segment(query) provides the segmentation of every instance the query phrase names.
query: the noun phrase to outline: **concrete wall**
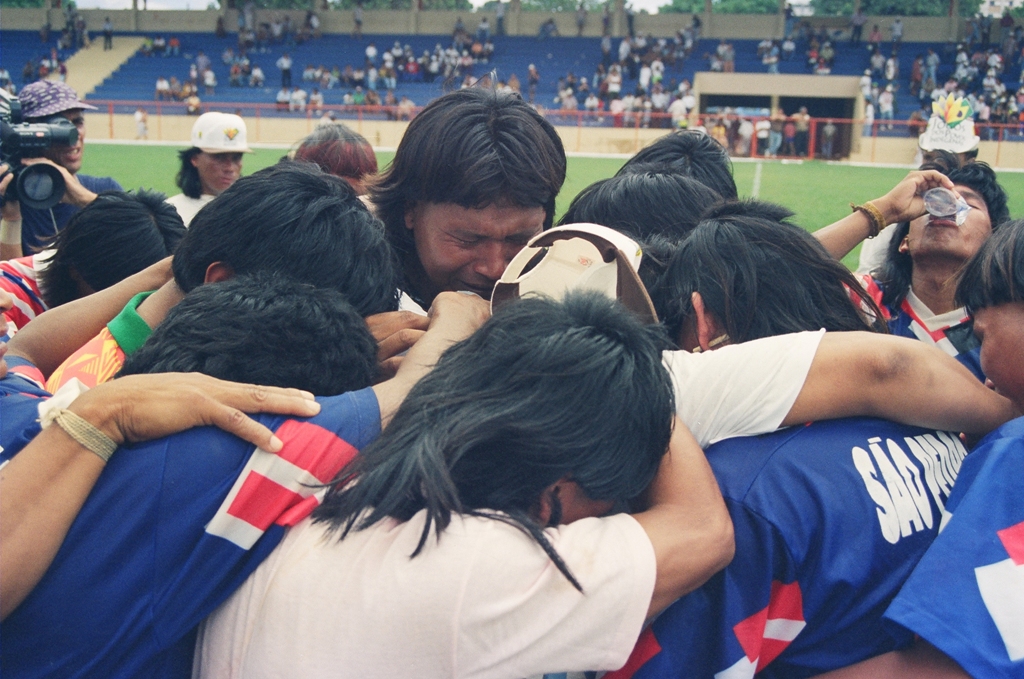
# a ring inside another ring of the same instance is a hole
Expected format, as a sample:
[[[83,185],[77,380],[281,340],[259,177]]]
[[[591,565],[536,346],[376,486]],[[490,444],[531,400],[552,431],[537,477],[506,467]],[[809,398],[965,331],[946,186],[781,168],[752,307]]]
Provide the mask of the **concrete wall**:
[[[582,153],[631,154],[666,133],[665,129],[560,127],[556,126],[566,151]],[[311,115],[305,118],[259,118],[252,116],[245,117],[250,143],[294,144],[313,130],[318,117]],[[86,113],[88,137],[94,139],[134,140],[136,132],[134,117],[129,114]],[[367,120],[363,121],[345,119],[344,123],[367,138],[374,147],[397,148],[407,126],[406,122]],[[155,141],[179,142],[184,146],[188,145],[194,117],[175,115],[156,116],[151,110],[148,123],[149,139]]]
[[[726,94],[731,95],[774,96],[792,96],[838,98],[854,98],[860,93],[859,78],[851,76],[834,76],[800,75],[753,73],[731,73],[697,72],[693,86],[696,95]]]
[[[98,32],[105,17],[110,17],[117,31],[171,32],[213,32],[219,11],[183,11],[83,10],[90,29]],[[471,12],[428,11],[368,11],[364,13],[363,31],[367,34],[411,34],[442,35],[451,33],[457,17],[461,15],[468,29],[474,30],[482,15]],[[703,36],[709,38],[756,39],[782,36],[783,25],[780,15],[703,14]],[[936,41],[956,39],[963,34],[963,19],[942,17],[906,17],[904,21],[906,41]],[[575,13],[522,12],[518,14],[506,10],[506,30],[511,35],[536,36],[540,23],[553,16],[563,36],[576,36]],[[668,36],[691,24],[692,14],[638,14],[635,19],[635,30],[659,36]],[[45,21],[46,9],[3,8],[1,26],[11,30],[37,30]],[[320,13],[323,32],[344,34],[353,31],[352,11],[324,11]],[[840,17],[810,17],[814,25],[824,24],[834,28],[848,28],[848,20]],[[585,34],[598,37],[601,31],[601,12],[590,12]],[[873,23],[878,23],[887,38],[893,17],[869,17],[864,34],[865,39]],[[227,9],[224,13],[227,29],[232,32],[236,26],[236,11]],[[56,27],[64,25],[61,10],[49,10],[51,24]],[[291,10],[292,20],[301,23],[304,11]],[[259,11],[260,19],[281,13],[273,10]],[[494,14],[488,14],[492,29],[495,23]]]

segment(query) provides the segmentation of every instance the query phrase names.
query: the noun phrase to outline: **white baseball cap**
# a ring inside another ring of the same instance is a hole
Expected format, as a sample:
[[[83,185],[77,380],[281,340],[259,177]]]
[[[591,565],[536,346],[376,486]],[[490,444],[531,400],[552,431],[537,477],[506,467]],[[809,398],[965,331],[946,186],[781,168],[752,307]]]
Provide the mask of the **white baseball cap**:
[[[239,115],[217,112],[209,112],[200,116],[193,125],[191,136],[191,145],[211,154],[226,153],[251,152],[247,144],[247,130],[243,119]]]
[[[622,233],[601,225],[583,223],[556,227],[534,236],[512,260],[496,284],[491,299],[492,311],[512,300],[529,295],[542,295],[561,300],[569,290],[594,290],[622,303],[645,323],[658,323],[654,306],[637,273],[642,259],[642,250],[636,242]]]

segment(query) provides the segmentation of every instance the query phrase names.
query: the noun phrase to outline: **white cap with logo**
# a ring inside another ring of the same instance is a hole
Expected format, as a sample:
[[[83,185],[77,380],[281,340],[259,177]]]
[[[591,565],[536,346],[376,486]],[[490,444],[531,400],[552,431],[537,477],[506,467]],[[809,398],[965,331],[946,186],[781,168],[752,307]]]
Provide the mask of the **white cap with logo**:
[[[191,136],[192,146],[210,154],[227,153],[252,152],[247,143],[247,133],[246,126],[242,118],[237,115],[218,112],[209,112],[200,116],[193,125]]]

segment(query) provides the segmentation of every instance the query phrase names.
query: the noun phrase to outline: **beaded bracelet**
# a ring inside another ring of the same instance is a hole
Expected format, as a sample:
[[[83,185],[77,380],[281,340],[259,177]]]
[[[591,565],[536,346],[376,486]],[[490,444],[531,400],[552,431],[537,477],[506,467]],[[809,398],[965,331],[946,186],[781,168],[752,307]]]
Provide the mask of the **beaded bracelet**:
[[[867,202],[861,205],[850,204],[851,210],[861,212],[868,218],[871,228],[871,232],[868,238],[875,238],[883,228],[887,225],[884,217],[877,207],[870,202]]]

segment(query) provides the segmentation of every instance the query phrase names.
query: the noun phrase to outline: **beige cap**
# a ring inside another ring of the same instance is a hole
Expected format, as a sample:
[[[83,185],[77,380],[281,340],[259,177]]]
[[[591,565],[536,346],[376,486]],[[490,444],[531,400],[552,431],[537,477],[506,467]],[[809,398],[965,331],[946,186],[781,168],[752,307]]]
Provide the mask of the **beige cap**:
[[[226,153],[251,152],[247,144],[247,134],[246,125],[239,115],[216,112],[209,112],[200,116],[193,125],[191,136],[192,146],[199,148],[204,152],[213,154]]]
[[[495,286],[491,300],[492,311],[511,300],[533,294],[560,299],[570,290],[594,290],[622,303],[645,323],[658,323],[657,315],[649,296],[638,275],[643,253],[637,243],[624,234],[604,226],[593,224],[571,224],[547,230],[533,237],[524,249],[515,256]]]

